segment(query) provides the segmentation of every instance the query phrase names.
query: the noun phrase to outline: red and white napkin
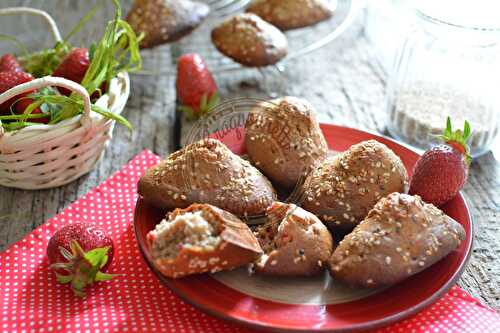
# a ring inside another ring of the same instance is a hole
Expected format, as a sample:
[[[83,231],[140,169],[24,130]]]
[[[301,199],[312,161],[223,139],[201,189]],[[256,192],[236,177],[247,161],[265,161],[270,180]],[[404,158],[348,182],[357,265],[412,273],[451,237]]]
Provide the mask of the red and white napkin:
[[[0,332],[182,332],[186,333],[213,332],[250,332],[250,330],[208,316],[182,301],[159,282],[146,266],[138,250],[133,232],[133,215],[136,198],[136,183],[146,169],[159,161],[158,157],[147,150],[136,157],[120,171],[21,240],[0,255]],[[115,241],[115,258],[109,271],[124,274],[110,282],[98,283],[89,289],[85,299],[74,296],[68,287],[57,284],[54,274],[49,271],[45,251],[50,236],[63,225],[81,221],[94,223],[108,230]],[[449,293],[432,306],[411,318],[383,329],[378,332],[500,332],[500,315],[494,310],[484,306],[458,287],[453,287]]]

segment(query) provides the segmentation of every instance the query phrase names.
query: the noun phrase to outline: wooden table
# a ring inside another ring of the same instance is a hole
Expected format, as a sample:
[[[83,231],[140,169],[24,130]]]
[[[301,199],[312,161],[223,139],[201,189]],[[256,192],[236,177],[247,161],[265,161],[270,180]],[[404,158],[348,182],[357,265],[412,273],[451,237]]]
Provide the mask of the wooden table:
[[[132,136],[123,127],[117,126],[112,143],[107,149],[105,157],[90,174],[66,186],[57,189],[31,192],[4,188],[0,188],[0,250],[4,249],[59,212],[72,202],[108,177],[144,149],[149,149],[160,155],[164,156],[173,151],[173,126],[175,93],[173,77],[154,77],[132,76],[132,93],[124,114],[136,128]],[[286,84],[283,93],[307,98],[316,108],[321,122],[340,124],[384,133],[385,124],[384,97],[387,76],[375,59],[375,50],[364,35],[361,17],[346,33],[333,43],[307,56],[288,63],[283,79]],[[459,284],[483,302],[500,309],[500,165],[489,152],[472,163],[469,180],[463,191],[467,198],[476,224],[476,236],[472,258]],[[266,92],[262,85],[262,78],[258,71],[251,70],[240,73],[221,74],[216,77],[222,93],[227,98],[239,96],[265,96]],[[156,50],[149,59],[160,67],[171,66],[168,54],[172,50],[167,46]]]

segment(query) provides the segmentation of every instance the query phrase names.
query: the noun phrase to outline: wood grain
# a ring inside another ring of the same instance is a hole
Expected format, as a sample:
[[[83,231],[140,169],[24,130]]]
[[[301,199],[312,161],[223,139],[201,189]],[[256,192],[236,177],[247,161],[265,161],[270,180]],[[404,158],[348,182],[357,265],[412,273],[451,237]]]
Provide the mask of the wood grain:
[[[271,93],[295,95],[308,99],[316,108],[321,122],[333,123],[381,132],[385,131],[384,95],[387,76],[375,59],[374,49],[364,35],[361,18],[348,32],[330,45],[307,56],[288,63],[283,78],[270,71],[260,72],[253,70],[216,75],[222,93],[226,98],[240,96],[266,97]],[[94,171],[71,184],[57,189],[31,192],[4,188],[0,188],[0,250],[4,249],[59,212],[72,202],[108,177],[143,149],[149,149],[163,156],[173,151],[173,130],[175,95],[174,77],[148,77],[134,75],[132,79],[132,95],[123,114],[136,126],[132,137],[123,127],[117,126],[111,145],[107,148],[105,156]],[[500,309],[500,189],[500,165],[489,152],[472,164],[469,180],[463,191],[468,199],[477,227],[474,251],[470,262],[459,284],[486,304]],[[159,68],[172,65],[169,46],[159,48],[147,55],[148,67]]]

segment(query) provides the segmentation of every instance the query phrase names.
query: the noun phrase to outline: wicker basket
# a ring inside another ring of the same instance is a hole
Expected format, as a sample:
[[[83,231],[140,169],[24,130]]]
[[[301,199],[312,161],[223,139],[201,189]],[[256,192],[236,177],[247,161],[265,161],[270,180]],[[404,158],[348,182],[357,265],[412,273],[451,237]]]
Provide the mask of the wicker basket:
[[[53,125],[36,125],[10,132],[5,132],[0,121],[0,185],[16,188],[27,189],[45,189],[61,186],[70,182],[91,171],[101,156],[111,137],[115,122],[91,111],[90,98],[85,88],[75,82],[60,78],[47,76],[17,86],[0,95],[0,104],[21,93],[49,86],[63,87],[72,91],[81,96],[84,102],[84,110],[82,114]],[[127,73],[121,73],[115,78],[111,80],[108,93],[100,97],[95,104],[107,109],[116,114],[121,113],[127,101],[130,91],[130,81]],[[46,12],[25,8],[10,8],[0,10],[0,15],[7,14],[27,13],[39,15],[46,18],[50,26],[55,39],[60,41],[60,35],[54,22]]]

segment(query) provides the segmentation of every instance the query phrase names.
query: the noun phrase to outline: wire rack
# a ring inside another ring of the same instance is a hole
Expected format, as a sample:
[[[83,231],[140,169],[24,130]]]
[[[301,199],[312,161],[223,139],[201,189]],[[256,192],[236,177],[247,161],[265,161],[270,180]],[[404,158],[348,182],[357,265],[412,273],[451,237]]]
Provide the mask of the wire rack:
[[[195,52],[201,55],[213,72],[217,73],[241,69],[243,67],[219,53],[212,44],[210,34],[212,28],[229,16],[242,12],[251,0],[203,0],[211,7],[211,13],[205,22],[191,34],[177,42],[150,50],[143,50],[144,64],[144,70],[139,74],[148,75],[170,75],[175,74],[175,61],[179,55],[191,52]],[[70,0],[1,0],[0,7],[24,6],[43,9],[52,15],[60,28],[63,35],[69,32],[74,24],[97,2],[102,2],[102,8],[88,25],[77,35],[71,40],[75,46],[87,46],[101,36],[107,21],[113,17],[113,7],[111,1],[95,0],[82,1]],[[362,0],[337,0],[337,9],[332,18],[313,26],[286,32],[289,43],[289,54],[276,68],[290,60],[302,56],[326,45],[334,40],[346,30],[355,18],[361,7]],[[53,43],[48,33],[47,26],[42,22],[27,16],[14,18],[4,17],[0,22],[0,35],[14,35],[31,50],[38,50],[42,48],[51,46]],[[12,44],[1,42],[0,47],[1,52],[15,52],[16,48]],[[131,7],[133,0],[121,0],[124,13]]]
[[[244,11],[246,7],[251,0],[205,0],[211,8],[211,13],[206,21],[196,30],[191,34],[179,41],[173,44],[170,49],[171,53],[170,56],[174,64],[176,58],[181,55],[187,53],[196,52],[202,56],[211,70],[216,73],[241,69],[243,67],[219,53],[213,45],[210,36],[212,29],[222,21],[228,17]],[[326,45],[334,40],[346,30],[355,18],[361,6],[358,0],[338,0],[336,12],[331,19],[309,27],[293,30],[286,32],[289,44],[289,54],[278,66],[283,64],[292,59],[302,56]],[[158,71],[158,68],[148,68],[148,60],[143,71],[146,74],[153,73],[172,74],[175,68],[163,68]],[[145,51],[144,56],[146,60],[155,51]]]

